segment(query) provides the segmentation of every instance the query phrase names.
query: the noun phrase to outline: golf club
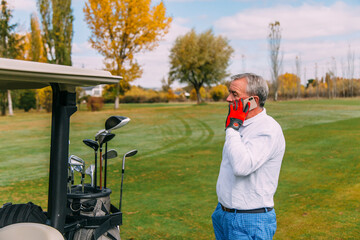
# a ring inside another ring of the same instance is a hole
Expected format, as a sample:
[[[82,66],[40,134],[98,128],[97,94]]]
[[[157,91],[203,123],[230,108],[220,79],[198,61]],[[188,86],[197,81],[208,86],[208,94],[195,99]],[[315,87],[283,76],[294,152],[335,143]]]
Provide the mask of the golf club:
[[[105,128],[108,132],[112,132],[111,131],[122,127],[127,124],[130,120],[130,118],[121,116],[112,116],[106,120],[105,124]]]
[[[74,183],[74,165],[77,165],[81,163],[76,162],[71,160],[73,155],[71,155],[68,159],[68,185],[69,193],[71,193],[71,188]]]
[[[133,149],[135,150],[132,150],[128,152],[123,156],[122,163],[122,175],[121,182],[120,197],[119,206],[119,210],[121,213],[122,199],[123,183],[124,174],[125,170],[125,159],[126,157],[130,157],[136,155],[138,151],[139,150]]]
[[[71,155],[69,159],[70,165],[71,166],[73,166],[73,169],[76,171],[81,173],[81,178],[82,192],[84,192],[84,187],[85,169],[85,161],[79,157],[75,155]]]
[[[104,131],[104,130],[108,133],[109,133],[113,130],[120,128],[126,125],[130,120],[130,118],[122,116],[112,116],[108,118],[105,123],[105,129],[100,131]],[[107,161],[108,157],[106,154],[105,159],[105,171],[104,182],[104,186],[106,189],[107,179]],[[105,144],[105,152],[107,152],[107,141]]]
[[[110,150],[103,154],[103,158],[107,157],[109,159],[116,158],[118,155],[117,151],[113,149]]]
[[[96,165],[92,164],[86,169],[85,174],[89,175],[91,179],[91,186],[94,187],[94,176],[95,166]]]
[[[100,183],[99,185],[101,190],[102,188],[102,145],[107,142],[114,138],[115,136],[115,134],[104,132],[104,133],[99,135],[98,138],[98,140],[100,148]]]
[[[97,180],[97,153],[99,146],[98,142],[95,141],[90,139],[84,139],[83,141],[85,145],[89,146],[90,147],[94,150],[95,154],[95,162],[94,171],[95,169],[94,175],[94,179],[92,180],[94,180],[92,185],[96,190]]]
[[[103,154],[103,158],[105,158],[105,170],[104,168],[105,173],[104,182],[104,188],[106,188],[107,182],[107,160],[109,159],[116,158],[118,155],[116,150],[112,149],[108,151],[107,150],[105,154]],[[106,149],[107,147],[107,142],[106,144]]]

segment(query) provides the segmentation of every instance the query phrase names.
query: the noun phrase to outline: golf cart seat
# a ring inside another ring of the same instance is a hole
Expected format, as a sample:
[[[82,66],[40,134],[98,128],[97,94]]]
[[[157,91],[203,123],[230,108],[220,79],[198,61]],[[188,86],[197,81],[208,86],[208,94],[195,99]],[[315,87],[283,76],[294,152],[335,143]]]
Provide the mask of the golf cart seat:
[[[2,228],[0,228],[0,240],[25,240],[23,239],[30,240],[64,240],[62,234],[56,229],[50,226],[42,224],[36,223],[15,223],[17,224],[12,224]]]

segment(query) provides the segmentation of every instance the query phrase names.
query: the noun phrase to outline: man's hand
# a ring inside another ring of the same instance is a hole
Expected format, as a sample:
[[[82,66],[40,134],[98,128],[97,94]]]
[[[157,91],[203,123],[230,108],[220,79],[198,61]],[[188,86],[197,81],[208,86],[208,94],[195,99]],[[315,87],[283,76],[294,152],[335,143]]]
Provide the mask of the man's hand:
[[[231,127],[236,130],[238,130],[243,123],[249,112],[249,109],[250,103],[247,103],[245,107],[243,106],[244,104],[243,99],[238,100],[240,101],[237,100],[229,104],[229,112],[226,121],[226,125],[225,123],[226,128]]]

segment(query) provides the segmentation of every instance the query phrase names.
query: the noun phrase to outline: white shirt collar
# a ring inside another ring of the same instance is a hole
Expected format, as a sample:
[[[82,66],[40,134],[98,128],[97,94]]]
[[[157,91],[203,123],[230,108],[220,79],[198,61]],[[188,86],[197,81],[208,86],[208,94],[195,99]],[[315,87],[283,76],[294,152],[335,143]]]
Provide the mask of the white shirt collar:
[[[254,122],[258,119],[259,119],[265,116],[266,114],[266,110],[264,107],[263,110],[258,114],[251,118],[244,121],[243,126],[245,126],[249,125]]]

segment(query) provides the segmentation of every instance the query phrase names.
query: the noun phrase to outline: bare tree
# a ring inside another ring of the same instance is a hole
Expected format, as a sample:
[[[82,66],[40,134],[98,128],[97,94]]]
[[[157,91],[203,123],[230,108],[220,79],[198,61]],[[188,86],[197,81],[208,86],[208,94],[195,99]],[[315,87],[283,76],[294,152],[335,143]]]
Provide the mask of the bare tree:
[[[343,60],[344,59],[341,59],[341,63],[342,77],[342,96],[345,97],[346,97],[345,81],[346,77],[346,69],[345,64]]]
[[[331,71],[333,76],[332,81],[333,79],[333,97],[336,98],[337,94],[337,65],[335,57],[332,57],[332,68],[331,66],[332,70]]]
[[[301,57],[296,56],[295,64],[296,66],[296,74],[298,78],[297,79],[297,98],[300,98],[301,92]]]
[[[353,86],[354,70],[355,56],[355,52],[351,50],[351,45],[349,44],[347,56],[347,77],[349,82],[348,83],[348,96],[353,97]]]
[[[280,53],[281,37],[281,33],[280,22],[278,21],[273,22],[275,23],[270,23],[269,26],[269,32],[268,39],[270,55],[271,72],[272,76],[274,91],[274,100],[277,101],[278,95],[278,79],[282,64],[282,57],[278,54]]]
[[[316,62],[315,65],[315,76],[316,90],[316,97],[319,98],[319,87],[318,72],[318,66]]]

